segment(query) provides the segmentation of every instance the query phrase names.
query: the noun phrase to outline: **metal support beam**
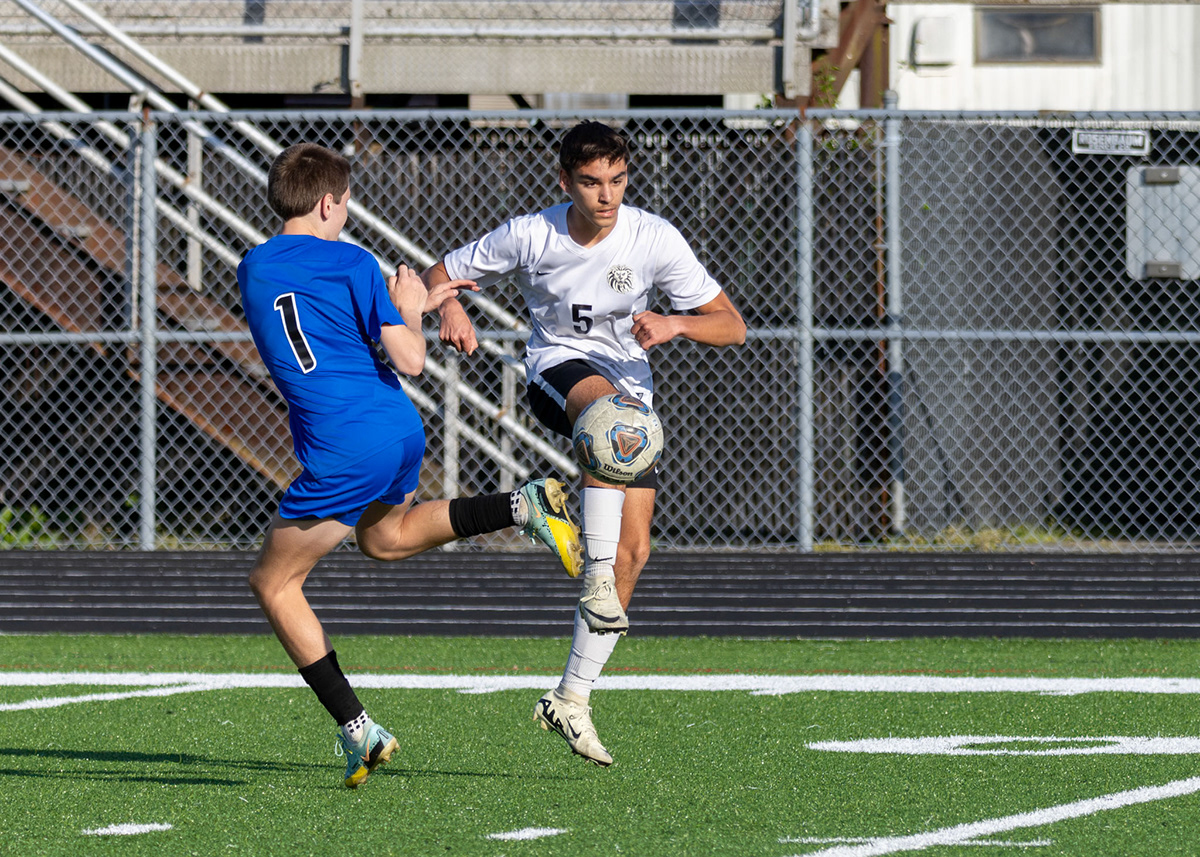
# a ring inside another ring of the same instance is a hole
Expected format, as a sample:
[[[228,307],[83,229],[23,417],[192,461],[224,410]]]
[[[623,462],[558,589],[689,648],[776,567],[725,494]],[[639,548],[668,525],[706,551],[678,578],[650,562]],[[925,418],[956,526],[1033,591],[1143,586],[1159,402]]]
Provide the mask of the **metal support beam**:
[[[879,54],[882,45],[886,45],[886,28],[890,22],[886,15],[886,0],[855,0],[842,9],[839,19],[839,42],[836,48],[820,56],[812,65],[812,84],[805,108],[833,107],[853,70],[861,65],[865,54],[872,53],[863,70],[863,77],[870,77],[871,91],[880,93],[873,102],[862,106],[881,106],[882,92],[888,89],[886,53]]]

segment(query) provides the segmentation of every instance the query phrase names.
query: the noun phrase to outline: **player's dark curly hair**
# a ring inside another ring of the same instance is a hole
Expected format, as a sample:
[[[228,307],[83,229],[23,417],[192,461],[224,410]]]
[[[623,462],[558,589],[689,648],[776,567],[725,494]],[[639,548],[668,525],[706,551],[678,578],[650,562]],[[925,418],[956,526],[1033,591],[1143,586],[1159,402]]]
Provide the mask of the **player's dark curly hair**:
[[[336,151],[314,143],[300,143],[287,148],[274,159],[268,174],[267,201],[272,210],[284,220],[307,215],[327,193],[339,200],[349,187],[351,167],[346,158]]]
[[[559,166],[567,172],[601,158],[610,164],[622,160],[628,162],[630,158],[630,149],[628,141],[619,131],[597,121],[585,121],[571,128],[563,138],[559,153]]]

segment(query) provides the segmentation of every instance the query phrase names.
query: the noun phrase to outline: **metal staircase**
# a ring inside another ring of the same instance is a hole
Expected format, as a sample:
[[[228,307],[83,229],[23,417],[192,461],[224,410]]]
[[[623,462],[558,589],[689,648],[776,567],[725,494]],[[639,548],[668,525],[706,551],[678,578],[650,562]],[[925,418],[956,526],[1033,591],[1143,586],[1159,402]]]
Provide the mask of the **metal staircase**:
[[[29,159],[0,147],[0,186],[10,214],[0,235],[0,281],[66,331],[80,333],[101,330],[112,325],[112,307],[106,307],[104,297],[128,270],[127,233],[95,212],[75,196],[47,179]],[[156,396],[280,487],[285,487],[297,471],[291,452],[286,408],[271,388],[251,342],[231,340],[208,344],[166,343],[159,346]],[[178,274],[162,263],[156,267],[159,323],[181,329],[244,333],[244,324],[225,308],[192,290]],[[137,349],[125,349],[130,373],[136,377],[140,362]],[[104,354],[107,347],[97,342],[92,346]]]
[[[284,487],[295,472],[284,409],[259,362],[245,326],[236,313],[193,287],[171,266],[156,265],[158,314],[162,322],[179,330],[221,334],[208,343],[179,341],[161,346],[155,395],[276,484]],[[68,332],[107,330],[98,301],[104,284],[94,280],[86,290],[91,299],[80,302],[80,284],[11,264],[16,256],[37,255],[42,264],[91,271],[97,266],[120,279],[133,269],[126,255],[131,236],[39,172],[36,165],[13,150],[0,152],[0,181],[5,204],[21,212],[23,225],[5,234],[0,280]],[[564,474],[577,474],[575,462],[529,430],[506,408],[457,378],[453,369],[430,355],[425,373],[446,386],[446,396],[460,402]],[[137,101],[158,112],[181,112],[154,84],[105,48],[90,42],[31,0],[15,0],[22,8],[136,96],[129,118],[135,121]],[[249,122],[234,119],[223,126],[237,133],[228,140],[200,122],[188,119],[184,127],[212,153],[264,187],[267,175],[240,147],[250,146],[260,162],[282,151],[283,146]],[[79,0],[62,0],[103,35],[210,112],[229,113],[229,107],[174,70]],[[251,246],[268,237],[161,159],[153,163],[159,185],[173,188]],[[412,265],[430,265],[435,258],[354,201],[354,223],[370,232],[374,244],[391,248]],[[155,212],[233,269],[243,251],[204,230],[159,195]],[[517,480],[528,476],[531,468],[467,422],[454,424],[454,433]],[[8,48],[0,45],[0,59],[71,111],[86,113],[87,106]],[[103,173],[114,174],[124,169],[59,121],[48,117],[41,127]],[[97,117],[89,127],[126,153],[135,141],[112,122]],[[476,299],[476,304],[503,330],[524,332],[522,321],[486,299]],[[24,112],[37,116],[40,108],[1,78],[0,96]],[[441,405],[402,378],[410,397],[425,413],[441,413]],[[484,350],[506,363],[506,371],[524,372],[493,343],[484,343]],[[67,240],[57,248],[46,243],[39,232],[46,227]],[[445,474],[441,488],[456,493],[454,474]],[[138,370],[136,349],[130,349],[130,372]],[[22,244],[40,247],[36,255],[17,250]],[[383,273],[391,274],[391,263],[376,256]],[[359,244],[357,236],[346,234],[343,239]]]

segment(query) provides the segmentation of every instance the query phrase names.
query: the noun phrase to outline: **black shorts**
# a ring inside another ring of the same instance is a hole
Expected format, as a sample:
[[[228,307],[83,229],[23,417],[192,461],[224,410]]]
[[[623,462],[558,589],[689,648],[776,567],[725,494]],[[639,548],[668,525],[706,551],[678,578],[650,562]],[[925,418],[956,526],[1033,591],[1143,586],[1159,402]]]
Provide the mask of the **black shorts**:
[[[527,400],[533,414],[539,422],[554,432],[568,438],[572,437],[572,426],[565,409],[567,396],[572,388],[584,379],[594,376],[607,377],[598,367],[586,360],[574,359],[551,367],[542,373],[539,378],[530,380],[526,390]],[[630,484],[626,487],[658,489],[657,466],[640,479]]]

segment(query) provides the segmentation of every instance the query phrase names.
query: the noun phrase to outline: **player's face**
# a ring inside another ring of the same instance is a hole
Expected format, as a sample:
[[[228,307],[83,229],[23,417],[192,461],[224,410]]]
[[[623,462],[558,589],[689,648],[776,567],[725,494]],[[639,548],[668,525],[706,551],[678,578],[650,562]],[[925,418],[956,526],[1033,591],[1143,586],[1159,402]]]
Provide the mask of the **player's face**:
[[[618,210],[625,192],[627,177],[627,164],[623,159],[611,162],[604,159],[597,159],[574,169],[569,172],[560,169],[560,186],[573,203],[573,210],[581,225],[588,226],[599,232],[606,232],[616,224]]]

